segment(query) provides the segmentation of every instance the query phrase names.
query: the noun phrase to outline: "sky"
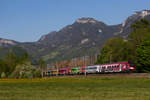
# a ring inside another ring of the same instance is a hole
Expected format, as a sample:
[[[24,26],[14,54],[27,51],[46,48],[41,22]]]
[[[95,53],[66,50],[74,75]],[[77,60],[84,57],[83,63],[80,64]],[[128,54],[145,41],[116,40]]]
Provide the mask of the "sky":
[[[113,25],[122,23],[127,17],[132,15],[135,11],[140,11],[145,9],[150,10],[150,0],[0,0],[0,38],[10,39],[13,40],[21,42],[33,42],[39,40],[42,35],[47,34],[52,31],[58,31],[67,25],[73,24],[75,20],[79,18],[86,17],[91,17],[99,21],[101,21],[109,25]]]

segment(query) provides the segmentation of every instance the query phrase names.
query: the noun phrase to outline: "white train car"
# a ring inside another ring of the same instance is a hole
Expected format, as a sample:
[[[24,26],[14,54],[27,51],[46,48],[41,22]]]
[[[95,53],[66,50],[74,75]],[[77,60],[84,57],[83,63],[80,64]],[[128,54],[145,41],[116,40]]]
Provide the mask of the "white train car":
[[[99,71],[100,67],[100,65],[95,65],[91,66],[86,66],[86,73],[99,73],[100,69]]]

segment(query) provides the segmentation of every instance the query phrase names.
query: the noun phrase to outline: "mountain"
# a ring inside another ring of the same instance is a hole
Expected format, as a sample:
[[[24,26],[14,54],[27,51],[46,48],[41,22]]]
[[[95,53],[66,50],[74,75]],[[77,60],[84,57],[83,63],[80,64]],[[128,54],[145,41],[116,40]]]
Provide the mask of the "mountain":
[[[149,20],[150,20],[150,10],[144,10],[135,12],[134,13],[131,17],[130,15],[126,20],[124,20],[121,26],[120,32],[119,33],[122,37],[126,38],[129,34],[131,31],[130,25],[134,23],[134,22],[143,18],[145,18]]]
[[[65,27],[58,31],[54,31],[42,36],[37,42],[29,42],[21,43],[13,41],[5,42],[4,42],[0,40],[0,47],[7,46],[16,46],[16,45],[23,48],[35,59],[43,58],[47,63],[51,63],[53,62],[76,57],[80,57],[86,55],[91,55],[99,52],[102,47],[102,46],[107,39],[117,36],[120,36],[126,38],[129,34],[131,31],[130,25],[136,21],[141,19],[142,18],[146,18],[150,20],[150,11],[148,10],[143,10],[141,11],[135,12],[135,13],[127,18],[123,23],[116,25],[108,25],[100,21],[98,21],[92,18],[81,18],[77,19],[74,23]]]
[[[12,52],[14,55],[19,56],[23,54],[23,53],[27,53],[27,51],[23,48],[19,46],[21,43],[11,40],[5,39],[0,38],[0,58],[3,59],[4,59],[9,52]]]
[[[50,62],[50,61],[52,62],[56,60],[59,60],[68,59],[81,56],[94,54],[98,52],[102,46],[105,40],[114,36],[113,33],[118,32],[120,29],[121,28],[117,25],[110,26],[105,24],[105,23],[98,21],[92,18],[79,18],[71,25],[69,25],[65,27],[57,32],[55,31],[41,37],[40,40],[34,43],[24,43],[23,46],[30,54],[36,58],[38,58],[42,57],[45,61]]]

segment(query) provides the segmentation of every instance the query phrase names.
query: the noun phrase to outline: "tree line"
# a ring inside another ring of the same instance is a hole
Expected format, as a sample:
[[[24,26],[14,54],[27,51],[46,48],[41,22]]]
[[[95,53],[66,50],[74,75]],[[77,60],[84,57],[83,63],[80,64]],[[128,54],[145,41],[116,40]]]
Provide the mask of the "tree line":
[[[36,65],[33,65],[30,59],[30,57],[27,53],[23,53],[20,55],[19,56],[14,54],[13,52],[8,52],[5,58],[4,59],[0,59],[0,77],[3,78],[26,78],[41,77],[42,75],[42,70],[46,69],[46,65],[44,61],[41,59],[40,58]]]

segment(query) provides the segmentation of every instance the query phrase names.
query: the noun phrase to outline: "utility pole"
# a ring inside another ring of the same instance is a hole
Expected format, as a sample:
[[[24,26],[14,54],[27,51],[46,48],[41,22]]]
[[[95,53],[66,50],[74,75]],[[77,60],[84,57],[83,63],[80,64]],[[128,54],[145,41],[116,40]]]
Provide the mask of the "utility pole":
[[[112,58],[112,54],[110,54],[110,63],[113,63],[111,62]]]
[[[58,76],[58,64],[56,60],[56,76]]]
[[[86,68],[85,61],[85,57],[84,55],[84,60],[85,72],[85,78],[86,76]]]

